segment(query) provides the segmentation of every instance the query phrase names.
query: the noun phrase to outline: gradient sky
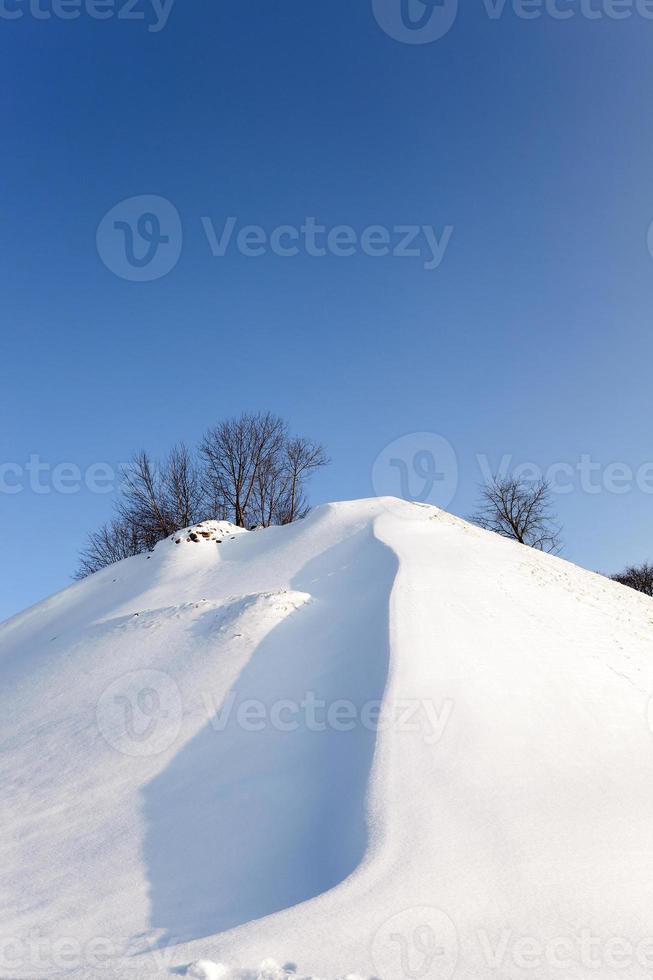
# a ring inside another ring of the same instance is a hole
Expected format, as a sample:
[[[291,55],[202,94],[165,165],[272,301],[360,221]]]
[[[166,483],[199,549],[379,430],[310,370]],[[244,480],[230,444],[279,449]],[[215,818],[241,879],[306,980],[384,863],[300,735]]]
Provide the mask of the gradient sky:
[[[457,491],[448,508],[464,516],[473,508],[483,453],[495,469],[504,454],[542,466],[592,457],[599,493],[577,488],[555,499],[565,530],[565,557],[605,572],[653,555],[652,495],[634,485],[621,495],[601,488],[606,467],[617,462],[637,468],[653,459],[651,412],[653,265],[646,238],[653,214],[653,20],[582,17],[579,5],[560,0],[575,16],[524,20],[509,5],[493,20],[481,1],[463,3],[450,32],[432,43],[405,44],[381,30],[371,1],[177,0],[163,29],[152,32],[152,3],[138,0],[147,20],[37,18],[25,0],[3,0],[2,10],[24,15],[0,21],[0,103],[2,110],[2,316],[0,390],[3,423],[0,462],[13,465],[12,480],[33,455],[47,464],[117,464],[142,446],[160,454],[179,438],[194,443],[209,424],[245,409],[269,408],[287,417],[296,430],[325,442],[333,462],[313,483],[313,502],[358,497],[393,489],[385,478],[372,482],[373,461],[395,438],[428,430],[446,437],[459,459]],[[2,516],[0,619],[68,584],[87,531],[110,516],[111,495],[35,491],[26,476],[21,493],[0,493]],[[424,225],[455,228],[440,267],[431,271],[416,257],[243,255],[233,246],[224,257],[213,257],[201,221],[208,216],[219,230],[229,216],[270,230],[315,216],[325,226]],[[184,241],[178,263],[164,278],[139,283],[116,276],[97,253],[96,233],[104,215],[120,202],[138,195],[162,195],[180,214]],[[407,436],[408,458],[421,439]]]

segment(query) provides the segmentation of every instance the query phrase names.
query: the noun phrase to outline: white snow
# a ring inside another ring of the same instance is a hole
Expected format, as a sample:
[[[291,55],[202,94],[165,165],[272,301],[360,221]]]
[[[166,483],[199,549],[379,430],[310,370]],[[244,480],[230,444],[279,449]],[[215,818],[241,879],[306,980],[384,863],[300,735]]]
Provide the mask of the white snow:
[[[221,544],[225,541],[234,540],[237,535],[247,533],[244,529],[225,521],[207,520],[170,536],[163,542],[159,542],[155,548],[156,552],[165,549],[167,544],[174,544],[178,546],[184,544],[201,544],[205,545],[211,542]]]
[[[208,960],[200,960],[188,966],[187,974],[199,980],[222,980],[229,975],[229,971],[227,967],[222,964],[218,964]]]
[[[223,964],[219,964],[208,960],[202,960],[189,965],[185,972],[189,976],[203,980],[250,980],[295,980],[318,980],[318,978],[299,978],[294,964],[283,967],[271,959],[265,959],[256,970],[231,970]],[[364,980],[358,975],[350,974],[340,980]]]
[[[61,592],[0,627],[0,978],[155,978],[185,975],[205,980],[364,980],[521,978],[573,980],[588,977],[640,979],[653,971],[653,710],[653,603],[649,599],[572,565],[491,535],[433,508],[377,499],[322,506],[297,525],[245,533],[216,521],[161,542],[152,555],[129,559]]]

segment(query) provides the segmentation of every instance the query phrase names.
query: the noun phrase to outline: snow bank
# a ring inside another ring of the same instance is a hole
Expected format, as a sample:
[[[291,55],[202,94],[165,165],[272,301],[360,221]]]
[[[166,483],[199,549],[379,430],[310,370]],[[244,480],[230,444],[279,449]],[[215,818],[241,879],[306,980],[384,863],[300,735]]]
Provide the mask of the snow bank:
[[[54,980],[64,973],[73,980],[166,980],[185,973],[200,980],[277,980],[281,979],[482,980],[531,976],[548,980],[640,980],[653,924],[649,860],[653,819],[653,605],[649,599],[588,572],[480,530],[434,509],[380,499],[324,506],[296,525],[249,533],[218,522],[207,523],[75,585],[0,627],[0,883],[3,940],[12,937],[9,962],[0,962],[0,976]],[[109,946],[109,963],[99,970],[92,962],[98,936]],[[565,969],[551,960],[565,953]]]
[[[206,960],[201,960],[190,965],[186,971],[188,975],[199,980],[319,980],[319,978],[299,975],[294,964],[283,967],[271,959],[265,959],[257,969],[251,970],[236,969],[232,970],[222,964]],[[349,974],[345,977],[337,978],[337,980],[365,980],[357,974]]]

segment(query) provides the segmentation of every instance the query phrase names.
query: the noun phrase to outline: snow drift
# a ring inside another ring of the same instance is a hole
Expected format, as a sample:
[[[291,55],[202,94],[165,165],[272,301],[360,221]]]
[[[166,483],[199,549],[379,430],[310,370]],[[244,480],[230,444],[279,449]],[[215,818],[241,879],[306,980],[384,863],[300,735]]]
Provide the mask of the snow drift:
[[[653,602],[601,577],[481,531],[436,509],[383,499],[327,505],[296,525],[250,533],[213,521],[160,543],[152,554],[126,560],[56,595],[0,627],[0,977],[193,977],[275,980],[282,977],[477,980],[492,977],[641,977],[653,969],[653,742],[648,702],[653,687]]]

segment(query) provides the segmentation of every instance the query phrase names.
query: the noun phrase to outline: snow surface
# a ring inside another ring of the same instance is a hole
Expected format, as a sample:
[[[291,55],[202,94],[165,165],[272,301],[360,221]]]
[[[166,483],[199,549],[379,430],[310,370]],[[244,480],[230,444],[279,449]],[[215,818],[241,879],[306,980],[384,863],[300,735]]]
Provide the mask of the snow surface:
[[[153,978],[185,975],[206,980],[277,980],[284,977],[363,980],[520,978],[645,977],[653,974],[653,711],[653,602],[613,582],[473,527],[443,512],[386,498],[328,505],[293,526],[248,533],[216,521],[161,542],[152,554],[124,560],[53,597],[0,626],[0,977]]]

